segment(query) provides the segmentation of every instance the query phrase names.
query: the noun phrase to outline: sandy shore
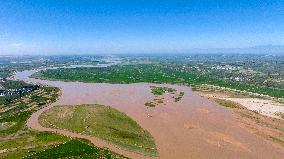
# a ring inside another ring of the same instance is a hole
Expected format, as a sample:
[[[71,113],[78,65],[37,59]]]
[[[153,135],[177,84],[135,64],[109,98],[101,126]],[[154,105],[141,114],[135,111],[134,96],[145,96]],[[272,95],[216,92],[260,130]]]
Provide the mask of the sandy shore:
[[[47,81],[31,79],[26,78],[33,72],[28,72],[17,73],[16,78],[50,85],[62,88],[62,96],[58,101],[50,106],[36,112],[32,116],[28,121],[28,126],[37,130],[47,130],[50,128],[43,128],[38,122],[38,116],[45,110],[53,106],[60,105],[85,104],[99,104],[108,105],[126,113],[152,134],[155,139],[160,158],[164,159],[187,158],[263,158],[282,158],[284,154],[284,149],[273,145],[262,138],[249,132],[246,128],[242,127],[231,111],[218,105],[214,102],[198,95],[192,92],[190,88],[185,86],[169,85],[163,85],[173,87],[180,91],[184,91],[185,93],[181,101],[177,103],[169,103],[153,108],[144,107],[144,103],[154,98],[150,91],[149,84],[142,83],[138,84],[91,84],[76,82],[67,82]],[[108,147],[117,152],[135,158],[141,158],[141,156],[133,156],[129,153],[119,149],[114,149],[112,145],[102,144],[97,146]],[[73,135],[66,132],[58,132],[71,136]]]
[[[278,103],[271,100],[260,99],[256,98],[224,98],[224,99],[232,101],[240,104],[250,110],[255,111],[263,115],[264,115],[275,118],[282,119],[282,118],[277,115],[280,113],[284,113],[284,104]]]
[[[280,113],[284,113],[284,104],[271,100],[267,99],[253,98],[234,98],[224,95],[226,94],[222,94],[208,93],[198,92],[199,95],[209,98],[216,98],[228,100],[238,103],[243,106],[247,108],[249,110],[255,111],[263,115],[279,119],[283,119],[279,116]]]

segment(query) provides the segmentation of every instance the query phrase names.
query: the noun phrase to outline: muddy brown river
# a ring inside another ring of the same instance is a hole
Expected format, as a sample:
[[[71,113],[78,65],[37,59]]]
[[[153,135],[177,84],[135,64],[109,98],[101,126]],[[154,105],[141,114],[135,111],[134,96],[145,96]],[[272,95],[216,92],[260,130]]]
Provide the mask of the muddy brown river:
[[[15,79],[59,87],[63,90],[60,98],[57,102],[34,113],[27,123],[30,128],[42,131],[53,131],[73,137],[80,137],[89,139],[98,146],[110,148],[112,150],[132,158],[146,158],[142,156],[122,150],[95,138],[80,135],[61,130],[56,130],[42,127],[38,122],[39,115],[45,110],[57,105],[92,104],[99,104],[108,105],[121,111],[126,113],[152,134],[155,139],[159,154],[159,158],[164,159],[217,158],[261,158],[265,159],[270,158],[283,158],[284,154],[283,148],[274,146],[269,142],[258,136],[251,133],[245,128],[241,127],[239,122],[229,110],[216,104],[215,102],[199,96],[191,91],[190,87],[164,84],[161,86],[167,86],[186,92],[180,102],[167,102],[166,105],[161,105],[154,108],[148,108],[143,104],[155,98],[148,87],[156,84],[141,83],[135,84],[117,84],[95,83],[67,82],[42,80],[28,78],[34,71],[25,71],[16,73]]]

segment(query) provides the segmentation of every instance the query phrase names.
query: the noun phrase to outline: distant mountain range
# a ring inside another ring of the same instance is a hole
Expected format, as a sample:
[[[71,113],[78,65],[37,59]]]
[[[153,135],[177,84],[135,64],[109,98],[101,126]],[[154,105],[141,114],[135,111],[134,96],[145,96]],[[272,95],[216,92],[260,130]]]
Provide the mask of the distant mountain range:
[[[195,53],[241,53],[248,54],[246,53],[261,54],[279,54],[284,55],[284,45],[262,45],[258,46],[243,48],[219,48],[201,49],[193,49],[189,50],[190,52]]]

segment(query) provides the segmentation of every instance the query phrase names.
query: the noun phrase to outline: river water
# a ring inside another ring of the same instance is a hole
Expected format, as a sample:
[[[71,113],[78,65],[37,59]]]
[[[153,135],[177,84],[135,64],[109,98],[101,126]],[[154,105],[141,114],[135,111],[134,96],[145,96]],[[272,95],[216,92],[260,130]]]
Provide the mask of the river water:
[[[190,88],[186,86],[170,85],[165,84],[161,85],[144,83],[130,84],[85,83],[79,82],[72,82],[52,81],[28,78],[37,70],[28,70],[30,71],[17,72],[13,78],[30,82],[53,86],[61,88],[62,92],[60,99],[49,107],[45,108],[36,113],[29,119],[28,124],[33,125],[33,128],[42,130],[37,120],[38,116],[45,110],[57,105],[92,104],[101,104],[113,107],[127,114],[135,120],[140,125],[151,133],[155,139],[156,144],[161,158],[171,159],[176,158],[212,158],[212,154],[216,158],[244,158],[278,158],[284,155],[283,150],[276,149],[270,144],[250,133],[240,125],[229,110],[219,106],[212,101],[201,97],[192,92]],[[184,96],[180,102],[174,102],[166,101],[166,105],[158,106],[154,108],[147,108],[144,104],[154,98],[150,90],[151,85],[171,87],[185,92]]]

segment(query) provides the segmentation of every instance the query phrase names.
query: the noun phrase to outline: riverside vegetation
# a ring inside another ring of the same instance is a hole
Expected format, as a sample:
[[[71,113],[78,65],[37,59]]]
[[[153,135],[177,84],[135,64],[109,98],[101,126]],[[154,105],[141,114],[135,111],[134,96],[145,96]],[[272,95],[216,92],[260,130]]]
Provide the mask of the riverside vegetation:
[[[66,157],[77,158],[95,157],[108,158],[124,158],[124,157],[106,149],[97,148],[93,145],[89,144],[84,141],[76,139],[72,139],[64,136],[55,134],[50,132],[40,132],[28,129],[26,125],[26,120],[30,117],[32,113],[50,103],[54,102],[58,98],[59,92],[58,88],[43,86],[38,86],[38,89],[21,96],[17,96],[17,98],[10,98],[7,100],[6,96],[0,99],[1,103],[0,108],[1,108],[0,117],[0,157],[4,159],[31,158],[62,158]],[[46,152],[53,152],[47,155]]]
[[[127,65],[118,65],[102,68],[70,68],[50,69],[43,71],[41,71],[33,75],[34,78],[37,78],[53,80],[74,81],[88,82],[107,83],[141,83],[139,82],[158,83],[183,84],[192,86],[196,85],[207,84],[223,87],[244,91],[267,95],[274,97],[284,98],[284,90],[282,89],[248,84],[241,82],[235,82],[227,80],[217,78],[198,73],[189,69],[187,70],[177,64],[173,65],[167,64],[129,64]]]

